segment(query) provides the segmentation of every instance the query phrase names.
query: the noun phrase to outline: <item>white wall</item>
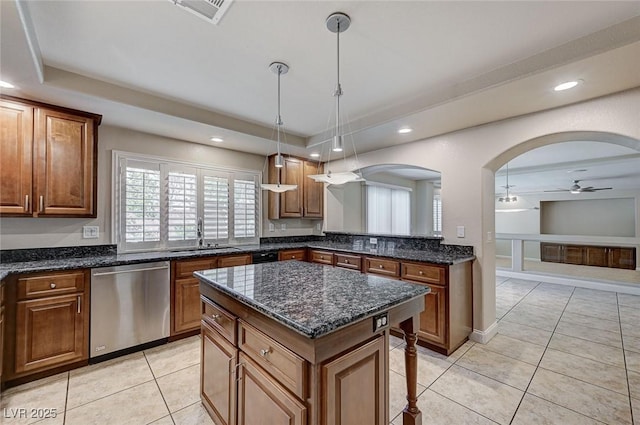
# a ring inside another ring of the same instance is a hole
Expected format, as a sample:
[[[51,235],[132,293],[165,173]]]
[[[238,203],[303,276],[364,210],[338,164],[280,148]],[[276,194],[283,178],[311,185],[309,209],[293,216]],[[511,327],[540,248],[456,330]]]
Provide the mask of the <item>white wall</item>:
[[[551,110],[497,122],[406,144],[359,155],[359,166],[364,167],[379,164],[406,164],[442,171],[443,235],[446,243],[472,245],[477,257],[473,269],[474,291],[474,327],[479,334],[494,329],[495,317],[495,171],[508,161],[529,150],[549,144],[572,140],[608,141],[625,145],[640,151],[640,88],[613,95]],[[352,158],[332,164],[332,170],[344,169],[352,162]],[[456,238],[456,226],[465,226],[465,238]],[[340,209],[340,205],[331,205],[330,208]]]
[[[414,232],[415,234],[429,235],[433,235],[433,205],[434,187],[432,182],[424,180],[416,181],[415,200],[415,210],[416,214]]]

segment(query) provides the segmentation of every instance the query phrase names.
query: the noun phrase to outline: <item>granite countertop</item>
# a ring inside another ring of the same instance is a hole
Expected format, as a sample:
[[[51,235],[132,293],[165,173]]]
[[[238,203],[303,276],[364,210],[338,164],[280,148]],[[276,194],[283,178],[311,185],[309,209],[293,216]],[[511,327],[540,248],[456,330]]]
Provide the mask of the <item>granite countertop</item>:
[[[0,265],[0,280],[12,274],[75,269],[103,267],[200,257],[261,252],[272,252],[286,249],[307,248],[322,249],[374,256],[388,257],[400,260],[408,260],[450,265],[475,259],[475,256],[452,252],[446,249],[439,250],[391,249],[387,246],[385,248],[371,249],[350,244],[327,241],[308,241],[304,242],[276,243],[236,246],[228,248],[151,252],[120,254],[111,254],[60,258],[56,259],[13,262],[5,262]]]
[[[309,338],[317,338],[350,324],[357,322],[429,292],[429,286],[414,284],[322,265],[296,261],[287,261],[208,270],[193,273],[201,282],[201,291],[206,296],[207,286],[227,294],[248,306],[263,313],[288,327]]]

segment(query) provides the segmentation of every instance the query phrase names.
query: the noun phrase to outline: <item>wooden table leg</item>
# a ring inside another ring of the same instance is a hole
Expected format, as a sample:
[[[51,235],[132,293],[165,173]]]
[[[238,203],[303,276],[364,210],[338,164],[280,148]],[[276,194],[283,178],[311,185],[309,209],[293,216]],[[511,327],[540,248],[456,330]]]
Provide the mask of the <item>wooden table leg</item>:
[[[405,369],[407,389],[407,404],[403,411],[403,425],[422,425],[422,414],[417,405],[417,352],[415,343],[417,339],[416,331],[419,327],[419,316],[415,316],[400,323],[400,328],[404,331],[405,347]]]

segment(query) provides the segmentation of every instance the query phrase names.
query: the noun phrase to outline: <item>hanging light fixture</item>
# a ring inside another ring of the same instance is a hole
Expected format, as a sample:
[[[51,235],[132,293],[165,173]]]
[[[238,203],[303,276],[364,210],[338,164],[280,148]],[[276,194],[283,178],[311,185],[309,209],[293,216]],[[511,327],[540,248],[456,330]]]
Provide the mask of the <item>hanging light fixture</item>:
[[[283,124],[280,107],[281,105],[281,75],[285,74],[289,71],[289,66],[281,62],[273,62],[269,67],[270,70],[277,75],[277,114],[275,123],[277,138],[277,153],[275,159],[275,167],[278,169],[282,168],[284,163],[281,151],[280,141],[281,135],[281,128]],[[288,185],[280,184],[280,170],[277,170],[277,184],[261,184],[261,188],[267,190],[280,193],[283,192],[297,189],[297,185]]]
[[[337,84],[333,95],[336,100],[336,121],[334,133],[331,142],[331,150],[335,152],[344,152],[344,139],[340,124],[340,99],[343,93],[340,81],[340,34],[349,28],[351,21],[349,16],[341,12],[337,12],[330,15],[326,21],[326,26],[329,31],[336,34],[337,44]],[[329,184],[339,185],[355,181],[364,181],[361,175],[351,172],[339,172],[333,173],[329,170],[327,173],[307,176],[317,182],[321,182]],[[357,161],[357,156],[354,145],[354,153]]]
[[[504,186],[506,190],[506,196],[502,197],[501,197],[497,200],[500,202],[517,202],[518,198],[515,196],[510,196],[509,191],[510,188],[515,186],[509,184],[509,171],[508,162],[506,165],[506,185]]]

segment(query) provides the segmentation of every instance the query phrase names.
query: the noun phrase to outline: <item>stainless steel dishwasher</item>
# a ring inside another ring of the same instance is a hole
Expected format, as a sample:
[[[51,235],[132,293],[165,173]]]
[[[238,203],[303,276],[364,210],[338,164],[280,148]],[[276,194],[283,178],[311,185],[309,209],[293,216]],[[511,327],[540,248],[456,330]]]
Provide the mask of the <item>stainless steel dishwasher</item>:
[[[164,340],[169,336],[170,322],[170,266],[168,261],[91,269],[91,310],[90,341],[90,359],[129,348]]]

